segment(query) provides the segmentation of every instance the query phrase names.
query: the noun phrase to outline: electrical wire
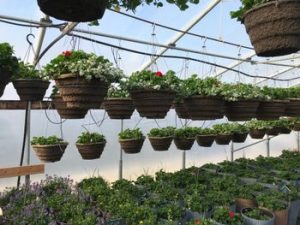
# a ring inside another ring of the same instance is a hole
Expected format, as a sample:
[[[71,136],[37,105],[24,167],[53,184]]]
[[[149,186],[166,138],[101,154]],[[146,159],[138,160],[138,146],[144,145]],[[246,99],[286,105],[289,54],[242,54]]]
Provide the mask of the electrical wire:
[[[182,33],[197,37],[198,37],[202,39],[209,40],[222,43],[241,48],[250,49],[248,50],[253,50],[253,48],[243,45],[238,44],[231,42],[220,40],[219,39],[206,36],[197,34],[192,32],[184,31],[181,30],[176,28],[161,24],[138,17],[122,12],[111,9],[107,9],[109,10],[116,13],[132,18],[139,21],[143,22],[160,27],[166,29]]]
[[[281,81],[291,81],[295,80],[300,79],[300,77],[286,79],[274,78],[275,77],[259,76],[253,75],[225,66],[219,64],[213,63],[207,61],[189,57],[184,56],[170,55],[160,55],[159,57],[169,58],[176,59],[183,59],[203,63],[221,68],[235,72],[239,73],[242,75],[252,78],[259,78],[272,80]],[[105,42],[99,41],[94,39],[88,38],[84,36],[72,34],[73,36],[75,36],[84,40],[90,41],[99,44],[111,47],[130,52],[137,54],[149,56],[153,56],[157,57],[159,55],[154,55],[151,53],[144,52],[132,49],[119,46]],[[71,34],[67,34],[67,35],[71,35]]]
[[[68,23],[55,24],[51,24],[47,25],[43,24],[38,25],[28,24],[18,23],[5,20],[1,19],[0,18],[0,22],[6,23],[12,25],[20,26],[25,27],[37,28],[44,27],[54,28],[58,28],[67,24]]]

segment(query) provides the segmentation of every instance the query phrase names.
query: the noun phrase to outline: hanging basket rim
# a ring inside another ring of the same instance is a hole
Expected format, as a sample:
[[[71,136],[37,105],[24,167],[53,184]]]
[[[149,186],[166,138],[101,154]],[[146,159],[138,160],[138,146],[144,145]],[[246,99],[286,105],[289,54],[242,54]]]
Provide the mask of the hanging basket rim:
[[[59,144],[47,145],[39,145],[41,144],[34,145],[30,145],[34,148],[35,147],[53,147],[66,146],[70,143],[67,142],[63,142]]]
[[[119,139],[121,138],[118,139],[120,143],[121,142],[125,142],[134,141],[138,141],[145,140],[145,136],[144,138],[134,139],[135,138],[127,139]]]
[[[76,146],[93,146],[100,145],[104,145],[108,142],[105,141],[103,142],[89,143],[83,143],[85,144],[81,143],[76,143]]]
[[[125,98],[119,97],[107,97],[104,99],[104,103],[106,100],[107,102],[110,101],[121,101],[119,100],[124,101],[132,101],[132,98],[130,97],[123,97]]]
[[[151,88],[138,88],[140,89],[131,90],[130,93],[134,93],[145,92],[155,92],[160,93],[158,92],[163,93],[165,92],[166,93],[175,93],[177,92],[171,89],[165,89],[159,90]]]

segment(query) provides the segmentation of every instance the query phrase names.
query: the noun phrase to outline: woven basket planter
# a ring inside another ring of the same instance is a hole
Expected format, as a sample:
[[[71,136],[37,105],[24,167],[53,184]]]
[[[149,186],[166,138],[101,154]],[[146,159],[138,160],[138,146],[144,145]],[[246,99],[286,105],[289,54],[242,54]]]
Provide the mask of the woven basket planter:
[[[257,110],[257,114],[256,118],[259,120],[276,120],[278,119],[285,114],[286,108],[289,102],[288,100],[273,100],[271,101],[261,101],[259,106]]]
[[[232,141],[235,143],[244,143],[247,138],[248,134],[249,133],[234,133],[232,136]]]
[[[39,159],[43,162],[53,162],[60,161],[68,144],[69,143],[60,143],[62,144],[50,145],[32,145],[32,147],[36,154]]]
[[[224,108],[225,102],[223,99],[215,97],[195,96],[190,96],[192,97],[185,98],[184,101],[185,108],[186,108],[192,120],[209,120],[220,119],[224,117]]]
[[[252,139],[261,139],[265,136],[267,129],[250,129],[249,134]]]
[[[270,129],[267,129],[266,134],[270,136],[275,136],[279,135],[279,134],[281,130],[281,128],[279,127],[274,127]]]
[[[188,112],[183,103],[174,103],[174,107],[177,115],[179,117],[177,118],[186,119],[190,119],[190,116]]]
[[[173,138],[174,137],[148,137],[149,140],[153,149],[156,151],[167,151],[169,148],[172,142]]]
[[[296,123],[295,122],[293,129],[295,131],[300,131],[300,122]]]
[[[11,79],[12,74],[6,71],[0,71],[0,77],[1,75],[0,84],[0,98],[3,94],[6,86],[10,81],[10,77]]]
[[[289,99],[289,101],[286,107],[285,114],[287,116],[296,117],[300,116],[300,99],[295,99],[296,98],[292,99]]]
[[[76,146],[82,158],[82,159],[86,160],[97,159],[101,156],[103,151],[106,144],[106,142],[100,142],[102,143],[97,143],[81,144],[77,143]]]
[[[120,142],[121,147],[124,151],[125,153],[132,154],[138,153],[140,152],[143,145],[145,139],[119,139],[119,144]]]
[[[52,97],[52,100],[54,107],[55,108],[62,119],[83,119],[88,111],[88,109],[80,109],[68,108],[66,103],[65,103],[60,95],[55,95],[57,96]]]
[[[151,119],[164,119],[172,104],[175,97],[175,92],[170,90],[156,90],[148,89],[146,90],[141,90],[131,91],[130,94],[135,106],[141,117],[145,117]]]
[[[275,215],[270,211],[265,209],[261,209],[264,213],[264,214],[269,216],[271,218],[268,220],[258,220],[248,217],[244,214],[247,211],[245,210],[250,210],[252,208],[256,208],[254,207],[246,207],[248,208],[244,208],[241,210],[241,214],[244,221],[244,225],[274,225],[275,223]]]
[[[252,199],[236,198],[235,201],[236,206],[236,210],[239,214],[240,213],[242,209],[247,208],[254,208],[258,206],[256,200]]]
[[[75,74],[65,74],[54,80],[59,88],[59,92],[63,99],[66,103],[68,108],[87,109],[99,109],[102,103],[105,96],[107,95],[108,87],[107,83],[97,79],[94,79],[90,81],[85,80],[83,77],[80,77]]]
[[[196,138],[174,138],[174,142],[177,148],[177,149],[182,150],[190,150],[192,147],[194,143],[195,139]]]
[[[215,139],[216,143],[219,145],[227,145],[231,142],[232,138],[233,135],[229,134],[218,134]]]
[[[284,127],[280,127],[280,134],[290,134],[291,133],[291,129]]]
[[[213,144],[215,140],[216,136],[217,135],[197,135],[196,138],[196,140],[199,146],[206,147],[211,147]]]
[[[241,101],[230,102],[226,102],[225,113],[225,114],[229,121],[246,121],[256,117],[256,115],[257,109],[260,103],[258,102],[260,101],[252,100],[239,100]]]
[[[108,98],[104,100],[103,105],[110,119],[130,119],[135,108],[133,104],[133,103],[132,99],[128,98]]]
[[[62,20],[77,22],[85,22],[92,21],[97,19],[101,19],[105,11],[107,4],[108,0],[83,0],[85,1],[79,0],[39,0],[37,1],[41,11],[48,15],[57,19]]]
[[[300,48],[300,2],[297,0],[278,0],[263,4],[248,11],[244,14],[243,22],[249,35],[251,42],[254,47],[255,51],[258,56],[266,56],[264,57],[285,55],[297,52]]]
[[[13,85],[16,90],[20,100],[25,101],[42,101],[47,90],[50,82],[39,79],[18,79],[14,81],[13,80]]]

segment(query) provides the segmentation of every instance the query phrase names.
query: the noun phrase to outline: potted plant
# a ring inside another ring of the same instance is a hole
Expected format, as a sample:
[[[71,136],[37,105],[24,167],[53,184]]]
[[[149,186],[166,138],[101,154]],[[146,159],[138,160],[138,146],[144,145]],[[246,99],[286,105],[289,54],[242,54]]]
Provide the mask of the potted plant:
[[[171,144],[173,139],[175,127],[166,127],[164,128],[155,128],[151,129],[149,133],[148,132],[148,137],[151,144],[151,145],[155,151],[167,151],[169,148]]]
[[[79,136],[78,137],[76,142],[76,146],[82,158],[87,160],[100,158],[106,144],[106,140],[104,136],[102,134],[94,132],[84,132]]]
[[[275,136],[279,135],[279,134],[281,130],[281,122],[280,124],[279,120],[272,120],[270,121],[266,121],[266,123],[267,129],[266,134],[271,136]]]
[[[111,85],[108,91],[108,97],[104,100],[103,105],[104,108],[111,119],[130,119],[133,112],[135,108],[133,104],[133,102],[129,95],[129,93],[126,89],[126,83],[125,78],[121,78],[125,80],[120,82],[118,87],[115,83],[115,85]]]
[[[270,56],[279,56],[294,53],[300,50],[299,39],[300,33],[300,25],[298,20],[299,12],[299,1],[287,0],[289,1],[278,1],[273,0],[269,1],[249,1],[251,2],[241,1],[242,5],[239,10],[232,12],[231,16],[238,19],[244,24],[249,35],[251,42],[255,49],[256,55],[269,57]]]
[[[285,113],[286,108],[289,102],[289,100],[285,100],[288,98],[288,93],[286,88],[274,88],[265,86],[261,89],[262,93],[265,97],[265,99],[261,101],[257,111],[257,115],[256,118],[260,120],[275,120],[284,115]]]
[[[287,88],[288,95],[288,99],[289,101],[286,107],[285,114],[286,116],[295,117],[300,116],[300,89],[297,85],[296,87],[293,87]]]
[[[204,197],[200,197],[201,193],[194,191],[192,194],[185,196],[185,200],[189,211],[188,212],[188,220],[193,219],[208,218],[211,216],[211,212],[212,208],[211,203]]]
[[[75,108],[71,108],[67,107],[67,104],[63,100],[56,85],[54,85],[52,91],[51,97],[54,108],[56,109],[62,120],[63,119],[80,119],[84,118],[88,111],[88,109]]]
[[[221,206],[214,209],[212,217],[213,220],[215,221],[216,225],[243,225],[243,221],[240,215],[240,214],[234,212],[229,209],[229,208]]]
[[[300,117],[297,117],[293,119],[292,122],[292,130],[296,131],[300,131]]]
[[[40,137],[33,137],[31,144],[32,147],[39,159],[44,162],[55,162],[60,160],[63,155],[68,143],[63,141],[63,140],[55,136],[51,136],[47,137],[42,136]]]
[[[180,128],[175,130],[174,135],[174,142],[178,150],[190,150],[192,147],[194,143],[197,133],[198,128],[192,127],[183,127],[185,128]]]
[[[196,140],[199,146],[206,147],[211,147],[216,137],[216,131],[214,129],[210,128],[205,128],[203,129],[199,128],[197,133]]]
[[[248,135],[249,131],[248,127],[246,126],[235,122],[231,124],[232,130],[232,141],[236,143],[241,143],[245,142],[246,139]]]
[[[45,66],[45,73],[54,79],[59,89],[60,94],[69,108],[76,108],[83,109],[100,108],[100,107],[105,96],[107,95],[108,85],[113,82],[118,82],[124,75],[120,69],[113,67],[112,63],[108,60],[101,56],[97,56],[93,53],[89,53],[79,50],[77,51],[66,51],[51,60],[52,61]]]
[[[222,89],[222,94],[226,101],[225,114],[229,121],[246,121],[256,117],[257,108],[258,108],[260,101],[263,97],[259,87],[248,84],[239,83],[237,84],[223,84]]]
[[[255,197],[252,193],[253,189],[252,191],[249,186],[238,185],[236,188],[235,197],[236,211],[240,213],[243,208],[250,208],[257,207],[257,203],[255,199]]]
[[[232,129],[232,125],[229,123],[223,123],[221,124],[217,124],[213,125],[213,129],[216,131],[217,135],[215,139],[216,143],[220,145],[228,145],[232,139],[233,135]]]
[[[245,222],[245,224],[243,225],[274,225],[274,222],[275,218],[273,213],[267,210],[259,208],[254,208],[256,207],[248,208],[250,207],[242,209],[241,214]]]
[[[169,71],[164,75],[160,72],[154,72],[147,70],[134,72],[129,78],[128,86],[130,94],[135,106],[141,117],[145,117],[151,119],[160,119],[164,118],[172,105],[175,98],[176,90],[177,85],[178,87],[179,79],[175,75],[174,71]]]
[[[17,93],[22,101],[42,101],[46,91],[48,88],[50,82],[48,81],[48,77],[44,76],[42,72],[38,70],[35,69],[33,65],[26,64],[22,61],[20,61],[19,64],[19,69],[17,73],[16,73],[12,76],[13,84],[14,88],[16,89]]]
[[[13,47],[11,46],[7,43],[0,43],[0,75],[1,73],[0,82],[0,98],[3,94],[4,90],[6,86],[10,81],[12,75],[17,73],[18,69],[18,61],[16,57],[14,55],[13,57],[14,50],[13,52]]]
[[[218,119],[223,118],[224,114],[224,108],[225,102],[221,95],[221,89],[222,83],[216,78],[212,78],[210,77],[203,79],[198,78],[197,75],[193,75],[193,76],[183,81],[183,84],[185,91],[186,98],[184,98],[184,105],[188,112],[192,120],[207,120]]]
[[[251,138],[256,139],[261,139],[265,136],[267,129],[267,125],[265,121],[251,120],[246,123],[246,125],[249,129],[249,134]]]
[[[120,143],[122,148],[125,152],[126,153],[131,154],[138,153],[140,152],[144,142],[145,137],[138,127],[135,129],[127,129],[119,133],[119,143]]]
[[[203,225],[215,225],[214,221],[210,219],[202,218],[201,219],[197,218],[198,219],[194,219],[186,223],[186,225],[198,225],[196,224]]]
[[[190,119],[190,116],[188,111],[184,103],[184,100],[183,100],[185,96],[187,91],[186,87],[185,80],[179,80],[179,82],[177,88],[175,99],[173,105],[175,109],[176,113],[178,117],[178,118],[183,119]]]
[[[293,121],[290,119],[286,118],[282,118],[277,121],[277,126],[280,127],[280,134],[290,134],[291,132],[291,130],[293,126]]]

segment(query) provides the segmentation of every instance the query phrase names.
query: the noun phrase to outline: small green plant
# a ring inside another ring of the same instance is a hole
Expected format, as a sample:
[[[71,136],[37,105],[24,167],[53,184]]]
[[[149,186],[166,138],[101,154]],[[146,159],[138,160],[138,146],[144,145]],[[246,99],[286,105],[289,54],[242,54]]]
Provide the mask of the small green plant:
[[[54,136],[44,137],[45,136],[38,137],[34,137],[32,138],[31,145],[53,145],[65,143],[62,139],[57,137],[58,136],[52,135]]]
[[[188,225],[213,225],[215,224],[213,220],[209,219],[204,219],[204,218],[202,219],[194,219],[190,221],[187,223],[185,224]]]
[[[242,213],[246,216],[253,219],[257,220],[261,220],[266,221],[272,219],[271,214],[268,214],[266,213],[262,210],[258,208],[250,208],[246,210]]]
[[[225,100],[232,102],[242,100],[259,100],[264,98],[260,88],[256,86],[251,85],[251,84],[238,83],[236,84],[223,84],[222,89],[222,95],[224,96]]]
[[[213,129],[215,130],[217,134],[233,134],[233,129],[231,128],[233,128],[231,123],[223,123],[221,124],[217,124],[213,125]]]
[[[242,225],[243,223],[243,221],[240,215],[240,214],[234,212],[229,210],[229,208],[225,207],[219,207],[215,209],[213,215],[213,219],[217,222],[222,224],[231,225]]]
[[[184,128],[180,128],[175,130],[174,135],[174,137],[179,138],[193,139],[194,138],[197,136],[199,128],[195,127],[186,127]]]
[[[266,121],[258,120],[253,120],[246,122],[245,126],[246,125],[249,129],[260,129],[258,130],[269,128],[269,126],[267,122]]]
[[[84,132],[79,136],[78,137],[76,143],[82,144],[97,143],[101,143],[106,142],[105,136],[99,133],[93,132],[92,133],[88,132]]]
[[[127,129],[119,133],[119,138],[122,139],[143,139],[144,137],[144,136],[140,129],[138,128],[134,129]]]
[[[235,134],[242,134],[247,133],[249,132],[249,128],[247,126],[240,124],[236,122],[234,123],[232,123],[231,126],[232,132]]]
[[[266,99],[271,100],[283,100],[289,98],[289,89],[285,88],[270,87],[264,86],[261,90],[262,93]]]
[[[213,135],[217,134],[216,130],[211,128],[199,128],[197,131],[197,135]]]
[[[149,137],[173,137],[174,135],[174,133],[175,129],[176,128],[168,126],[170,127],[160,128],[155,128],[151,129],[149,133],[148,134]]]
[[[14,54],[13,47],[8,44],[10,43],[0,43],[0,72],[6,72],[10,74],[11,75],[16,74],[18,71],[18,61],[16,57],[12,55]]]
[[[44,75],[32,65],[24,63],[23,61],[19,61],[19,68],[18,72],[14,74],[12,78],[15,80],[18,79],[38,79],[49,80],[49,78],[48,77]]]
[[[275,192],[271,193],[269,190],[268,192],[262,193],[262,194],[257,196],[256,199],[258,203],[259,206],[262,207],[266,208],[272,211],[276,211],[283,210],[287,208],[287,204],[288,203],[284,202],[285,198],[285,195],[282,193],[278,192],[274,193]]]

